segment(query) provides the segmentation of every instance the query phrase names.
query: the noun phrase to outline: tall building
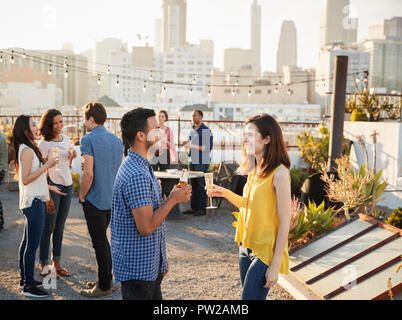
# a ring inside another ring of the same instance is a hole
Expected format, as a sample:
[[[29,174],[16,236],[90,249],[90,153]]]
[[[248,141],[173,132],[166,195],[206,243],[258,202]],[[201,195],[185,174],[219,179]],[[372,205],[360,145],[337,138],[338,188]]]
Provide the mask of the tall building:
[[[321,13],[321,23],[320,48],[322,48],[333,43],[339,43],[348,44],[355,43],[357,39],[357,27],[358,21],[353,15],[354,13],[350,4],[350,0],[322,0]]]
[[[205,103],[207,100],[207,85],[211,83],[209,75],[213,67],[213,53],[211,50],[211,43],[205,41],[198,45],[189,45],[177,48],[170,52],[166,52],[160,55],[156,55],[155,60],[155,70],[163,70],[155,75],[155,81],[157,76],[161,76],[160,80],[166,84],[160,84],[159,94],[157,97],[157,102],[170,104],[175,103],[190,104]],[[169,83],[177,83],[185,85],[169,85]],[[209,43],[208,47],[204,44]]]
[[[163,48],[164,52],[169,52],[173,48],[180,47],[186,45],[186,26],[187,20],[186,16],[187,6],[186,0],[163,0],[163,6],[162,4],[163,12]]]
[[[361,45],[361,50],[370,55],[370,65],[368,70],[370,71],[369,78],[369,86],[373,88],[386,88],[388,92],[395,91],[402,92],[402,41],[380,40],[365,41]]]
[[[112,61],[113,55],[122,52],[128,53],[127,44],[123,42],[119,39],[113,38],[107,38],[96,43],[95,59],[96,61],[96,71],[102,74],[106,72],[111,72],[111,67],[107,67],[113,65]],[[101,83],[101,95],[111,96],[111,89],[114,84],[111,77],[103,77]]]
[[[359,72],[362,78],[364,70],[370,70],[370,53],[358,50],[356,46],[351,47],[345,46],[334,46],[333,47],[329,47],[320,50],[320,58],[316,70],[316,85],[315,92],[316,94],[315,101],[321,105],[323,109],[329,105],[329,100],[331,96],[327,94],[333,90],[333,83],[335,63],[335,56],[348,56],[348,67],[347,72],[348,72],[346,92],[349,93],[355,92],[355,80]],[[359,85],[363,85],[362,80]]]
[[[154,51],[157,53],[163,52],[163,30],[162,19],[158,18],[160,19],[156,19],[154,23]]]
[[[277,57],[277,63],[276,72],[282,72],[283,67],[287,65],[290,66],[297,66],[297,34],[295,25],[293,21],[284,21],[282,24],[279,43],[278,42]]]
[[[253,55],[252,51],[249,49],[233,48],[229,48],[224,50],[224,69],[225,73],[238,73],[241,68],[245,66],[248,66],[252,67]]]
[[[261,68],[261,11],[261,6],[257,4],[257,0],[253,0],[253,3],[251,7],[251,46],[250,46],[253,59],[252,65],[252,69],[259,73]]]
[[[394,17],[391,19],[387,19],[374,23],[369,26],[369,39],[372,40],[378,40],[378,39],[398,41],[402,41],[402,17]]]

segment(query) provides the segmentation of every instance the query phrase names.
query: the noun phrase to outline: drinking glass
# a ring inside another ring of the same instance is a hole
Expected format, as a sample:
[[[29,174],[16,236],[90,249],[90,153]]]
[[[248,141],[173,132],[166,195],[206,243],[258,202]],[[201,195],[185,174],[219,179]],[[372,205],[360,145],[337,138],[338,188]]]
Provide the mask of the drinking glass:
[[[205,173],[205,175],[204,175],[207,188],[213,186],[213,173]],[[209,196],[210,202],[210,206],[205,209],[215,209],[218,207],[213,206],[212,202],[212,198],[213,197]]]
[[[53,159],[56,158],[60,157],[59,156],[59,148],[57,147],[53,147],[52,150]],[[60,171],[60,168],[59,170],[57,163],[55,166],[55,170],[58,171]]]

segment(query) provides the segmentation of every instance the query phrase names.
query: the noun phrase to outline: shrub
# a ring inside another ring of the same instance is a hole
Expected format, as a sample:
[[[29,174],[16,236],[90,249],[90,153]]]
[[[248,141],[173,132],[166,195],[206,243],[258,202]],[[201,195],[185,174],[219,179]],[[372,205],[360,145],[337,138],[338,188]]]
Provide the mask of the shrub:
[[[333,215],[334,207],[329,208],[325,210],[325,204],[324,200],[318,207],[314,202],[309,201],[308,206],[305,206],[304,210],[300,211],[297,217],[293,217],[292,227],[289,233],[289,240],[295,241],[303,237],[308,233],[310,238],[315,237],[319,235],[332,229],[338,220]]]
[[[319,129],[321,137],[316,139],[311,132],[304,132],[298,135],[297,138],[298,146],[301,151],[301,156],[305,162],[309,165],[309,167],[315,171],[319,171],[322,167],[328,163],[329,155],[329,150],[330,134],[328,128],[323,126]],[[347,139],[344,139],[342,148],[343,154],[349,154],[350,151],[349,146]]]
[[[396,227],[402,229],[402,208],[400,207],[399,207],[391,213],[391,214],[385,222]]]

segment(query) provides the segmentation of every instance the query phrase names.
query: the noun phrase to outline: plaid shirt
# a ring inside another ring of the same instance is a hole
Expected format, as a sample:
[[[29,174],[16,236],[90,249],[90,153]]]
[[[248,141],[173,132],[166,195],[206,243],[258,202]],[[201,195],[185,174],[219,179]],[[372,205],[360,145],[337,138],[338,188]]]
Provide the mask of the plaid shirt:
[[[155,281],[160,271],[166,271],[166,254],[165,221],[151,234],[147,236],[141,235],[137,228],[133,215],[132,209],[139,208],[145,206],[152,205],[154,212],[162,203],[162,196],[160,186],[148,161],[137,153],[128,150],[128,156],[122,164],[118,172],[115,180],[112,198],[111,221],[111,249],[115,281],[118,282],[132,280]]]

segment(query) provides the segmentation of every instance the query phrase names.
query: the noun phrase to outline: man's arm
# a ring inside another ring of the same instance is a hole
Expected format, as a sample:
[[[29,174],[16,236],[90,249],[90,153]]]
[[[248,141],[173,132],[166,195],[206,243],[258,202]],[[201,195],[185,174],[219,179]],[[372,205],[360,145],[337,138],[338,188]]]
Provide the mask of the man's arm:
[[[138,231],[144,236],[147,236],[151,234],[159,227],[176,204],[185,202],[189,200],[191,196],[191,186],[187,185],[181,188],[174,188],[168,197],[164,204],[163,204],[157,209],[153,211],[152,205],[143,206],[138,208],[132,209],[132,213],[135,220]]]
[[[85,154],[82,156],[83,162],[83,174],[81,183],[80,187],[79,198],[80,202],[85,202],[85,197],[89,191],[92,185],[94,172],[94,160],[93,156],[92,156]]]

